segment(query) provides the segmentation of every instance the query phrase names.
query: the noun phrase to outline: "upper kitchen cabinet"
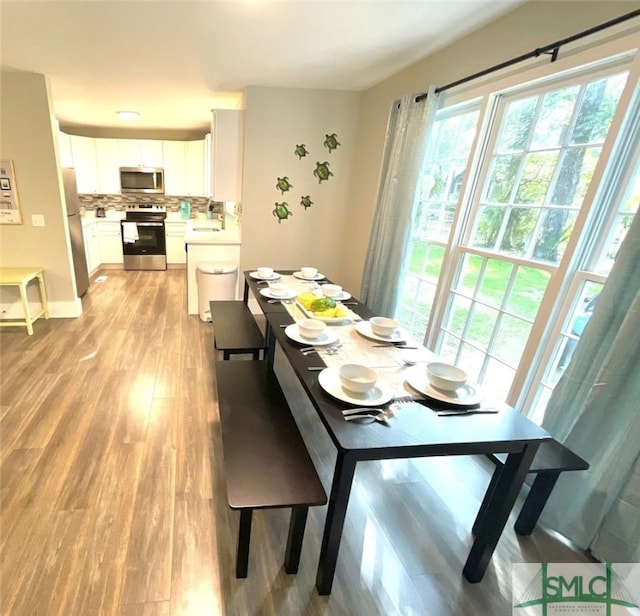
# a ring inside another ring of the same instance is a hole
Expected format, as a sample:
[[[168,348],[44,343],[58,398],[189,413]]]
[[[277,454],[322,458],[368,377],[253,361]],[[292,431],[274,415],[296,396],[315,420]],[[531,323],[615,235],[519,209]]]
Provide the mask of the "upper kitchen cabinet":
[[[118,139],[118,145],[120,166],[124,166],[135,167],[139,166],[152,167],[163,167],[163,142],[158,140],[122,139]]]
[[[207,166],[205,155],[205,140],[196,140],[192,141],[163,141],[165,184],[165,194],[179,196],[207,196],[205,180],[205,170]]]
[[[71,136],[62,132],[58,132],[59,142],[59,151],[60,161],[61,167],[65,168],[69,168],[73,167],[73,160],[71,140]]]
[[[236,110],[213,110],[212,114],[211,133],[211,193],[213,200],[241,202],[242,190],[243,157],[244,135],[244,112]]]
[[[94,138],[71,135],[70,138],[71,142],[73,166],[76,172],[76,180],[78,193],[98,193],[98,172],[95,140]]]
[[[97,166],[97,192],[104,194],[116,194],[120,192],[119,169],[119,161],[118,144],[117,140],[113,139],[97,138],[95,142]]]

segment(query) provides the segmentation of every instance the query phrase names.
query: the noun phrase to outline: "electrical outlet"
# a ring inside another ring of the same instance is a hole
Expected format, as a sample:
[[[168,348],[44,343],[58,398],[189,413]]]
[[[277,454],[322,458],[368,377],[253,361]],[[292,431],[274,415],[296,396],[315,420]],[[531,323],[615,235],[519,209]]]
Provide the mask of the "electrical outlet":
[[[32,219],[32,225],[35,227],[44,227],[45,225],[45,219],[43,215],[34,214],[33,213],[31,217]]]

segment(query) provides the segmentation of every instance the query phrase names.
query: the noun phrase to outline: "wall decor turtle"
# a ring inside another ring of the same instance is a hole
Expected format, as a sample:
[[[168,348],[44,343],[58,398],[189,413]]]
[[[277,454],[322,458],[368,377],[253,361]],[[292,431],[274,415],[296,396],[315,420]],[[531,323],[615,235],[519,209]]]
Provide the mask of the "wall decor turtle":
[[[307,196],[302,196],[300,201],[300,205],[305,208],[305,210],[310,207],[313,203],[313,202],[308,194]]]
[[[288,203],[284,202],[278,203],[276,201],[274,211],[273,209],[272,214],[278,218],[278,223],[280,224],[282,220],[285,220],[294,213],[289,210]]]
[[[285,191],[289,191],[293,186],[289,181],[288,176],[283,176],[285,177],[278,177],[277,180],[276,187],[280,190],[283,195]]]
[[[330,164],[326,161],[322,163],[316,161],[316,167],[313,172],[314,176],[319,177],[319,183],[325,180],[328,180],[330,176],[334,175],[329,169]]]
[[[305,144],[300,144],[302,145],[296,145],[295,152],[294,152],[298,157],[300,159],[305,156],[309,153],[307,149],[306,148]]]
[[[325,137],[324,146],[328,148],[329,152],[330,153],[339,146],[341,145],[337,139],[337,135],[334,133],[330,135],[326,133]]]

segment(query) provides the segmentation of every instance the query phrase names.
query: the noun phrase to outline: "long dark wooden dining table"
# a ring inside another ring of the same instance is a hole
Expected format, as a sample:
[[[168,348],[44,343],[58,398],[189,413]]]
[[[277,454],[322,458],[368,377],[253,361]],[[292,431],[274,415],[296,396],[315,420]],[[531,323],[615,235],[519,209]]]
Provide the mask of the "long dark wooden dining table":
[[[379,422],[364,424],[345,421],[342,412],[346,405],[327,394],[318,383],[318,372],[308,369],[324,366],[320,354],[302,355],[299,344],[287,338],[283,326],[295,321],[281,303],[270,303],[259,292],[260,287],[247,270],[245,274],[245,302],[252,291],[266,317],[268,346],[267,355],[272,367],[276,344],[281,348],[314,407],[323,426],[337,449],[337,454],[325,523],[316,580],[318,593],[327,596],[331,591],[352,483],[357,463],[361,461],[439,456],[508,453],[507,458],[486,508],[476,520],[476,534],[462,573],[469,582],[476,583],[482,580],[539,445],[544,440],[551,438],[548,433],[512,408],[505,406],[495,415],[469,415],[451,420],[439,416],[418,402],[404,404],[387,425]],[[348,307],[364,320],[374,316],[365,305],[352,299],[356,304]],[[278,270],[282,275],[292,272]]]

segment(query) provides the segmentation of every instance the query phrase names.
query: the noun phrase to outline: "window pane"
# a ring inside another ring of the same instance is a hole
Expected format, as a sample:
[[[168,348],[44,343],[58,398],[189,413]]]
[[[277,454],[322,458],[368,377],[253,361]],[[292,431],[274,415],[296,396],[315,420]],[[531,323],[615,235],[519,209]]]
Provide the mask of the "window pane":
[[[485,207],[480,208],[478,220],[474,234],[472,245],[476,247],[493,249],[496,245],[501,229],[506,210],[501,207],[493,206]]]
[[[540,210],[537,208],[511,208],[509,214],[506,225],[502,231],[502,236],[500,242],[500,252],[518,256],[523,256],[529,252],[529,247],[534,235],[536,225]]]
[[[493,330],[494,326],[498,316],[498,311],[477,303],[474,303],[467,330],[465,340],[472,342],[476,345],[487,349]]]
[[[560,146],[564,139],[565,133],[569,125],[580,88],[576,85],[549,92],[544,97],[530,149],[540,149]]]
[[[511,275],[513,265],[506,261],[495,259],[489,259],[478,295],[479,299],[498,308],[502,305],[503,300]]]
[[[512,289],[507,302],[507,309],[509,312],[531,321],[535,319],[541,301],[547,286],[550,276],[548,272],[531,267],[526,267],[522,266],[517,268]]]
[[[511,197],[522,158],[520,154],[510,156],[500,156],[495,158],[490,175],[490,179],[486,193],[487,194],[486,201],[493,203],[510,203]]]
[[[629,183],[613,221],[611,230],[603,250],[600,255],[596,269],[597,273],[608,274],[612,268],[619,249],[625,237],[634,217],[640,206],[640,155],[632,174]]]
[[[619,99],[627,79],[627,73],[617,75],[598,80],[591,83],[586,87],[571,139],[571,144],[602,142],[606,136]]]
[[[519,183],[514,202],[520,204],[541,204],[544,202],[558,158],[558,151],[553,152],[535,152],[526,156],[522,173]]]
[[[518,364],[531,330],[531,324],[512,316],[504,315],[500,324],[492,352],[496,357],[508,365],[515,368]]]
[[[531,128],[537,103],[538,97],[531,97],[526,99],[515,101],[508,104],[496,149],[498,152],[522,151],[525,147]]]
[[[449,315],[449,320],[446,329],[455,334],[461,338],[464,330],[471,307],[471,302],[470,300],[459,295],[454,295],[451,309]]]

